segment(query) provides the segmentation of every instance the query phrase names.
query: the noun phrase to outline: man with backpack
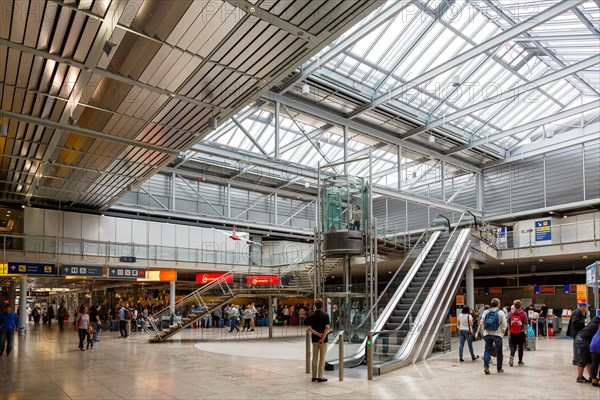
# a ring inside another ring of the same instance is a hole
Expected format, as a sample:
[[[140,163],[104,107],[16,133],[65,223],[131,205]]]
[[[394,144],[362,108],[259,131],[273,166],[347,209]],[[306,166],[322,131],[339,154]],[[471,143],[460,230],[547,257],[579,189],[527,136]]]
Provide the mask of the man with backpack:
[[[480,323],[483,328],[483,333],[485,342],[484,359],[484,372],[486,375],[490,373],[489,367],[492,349],[494,346],[497,353],[497,372],[502,373],[504,372],[502,368],[503,356],[503,343],[502,338],[507,327],[506,314],[499,309],[500,303],[500,299],[494,298],[491,302],[491,308],[483,312]]]
[[[509,335],[510,355],[509,364],[512,368],[514,364],[514,356],[517,349],[518,349],[518,359],[519,357],[518,366],[524,366],[523,359],[524,347],[527,335],[528,321],[527,313],[521,309],[522,305],[520,300],[515,300],[513,309],[508,316]]]
[[[130,312],[128,307],[128,303],[123,303],[121,308],[119,311],[119,329],[121,338],[127,338],[129,334],[131,316],[131,312]]]

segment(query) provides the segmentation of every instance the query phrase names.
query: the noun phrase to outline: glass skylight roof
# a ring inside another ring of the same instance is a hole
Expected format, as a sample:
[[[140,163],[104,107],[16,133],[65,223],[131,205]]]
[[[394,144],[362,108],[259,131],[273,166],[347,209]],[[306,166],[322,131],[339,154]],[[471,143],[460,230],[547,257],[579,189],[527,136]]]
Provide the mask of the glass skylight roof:
[[[329,103],[359,119],[398,129],[390,115],[396,112],[399,118],[413,109],[421,113],[421,125],[444,118],[444,123],[434,127],[437,135],[446,135],[453,140],[445,144],[446,148],[456,145],[482,139],[600,98],[600,69],[597,64],[544,84],[535,83],[541,78],[598,55],[600,39],[600,12],[593,0],[585,2],[509,40],[499,40],[495,46],[450,68],[443,67],[466,52],[555,6],[560,5],[561,1],[458,0],[453,4],[433,0],[412,2],[406,9],[385,21],[348,47],[342,49],[304,79],[322,79],[355,91],[356,98],[385,99],[374,105],[383,107],[387,113],[368,107],[362,107],[330,93]],[[308,166],[342,160],[344,146],[341,128],[282,108],[280,114],[280,156],[283,160]],[[240,122],[243,129],[230,122],[209,136],[207,140],[253,152],[274,156],[275,132],[272,109],[262,109]],[[492,140],[480,146],[482,150],[503,156],[505,152],[522,143],[543,127],[539,126]],[[312,58],[306,65],[310,65],[351,36],[360,32],[391,6],[398,6],[397,0],[389,0],[379,9]],[[385,145],[372,150],[375,173],[393,169],[397,162],[396,145]],[[349,155],[362,151],[379,142],[352,131],[348,141]],[[437,67],[445,69],[415,87],[410,83]],[[421,131],[409,139],[426,144],[430,131]],[[406,169],[403,173],[410,175],[417,164],[403,158]],[[377,179],[392,185],[395,177],[383,175]],[[350,168],[362,175],[365,166],[357,163]],[[457,88],[451,84],[456,75],[461,84]],[[467,115],[457,114],[471,106]],[[410,126],[398,132],[400,138]],[[393,97],[384,98],[395,89]],[[258,146],[249,139],[248,135],[253,137]],[[315,103],[323,99],[315,96]]]

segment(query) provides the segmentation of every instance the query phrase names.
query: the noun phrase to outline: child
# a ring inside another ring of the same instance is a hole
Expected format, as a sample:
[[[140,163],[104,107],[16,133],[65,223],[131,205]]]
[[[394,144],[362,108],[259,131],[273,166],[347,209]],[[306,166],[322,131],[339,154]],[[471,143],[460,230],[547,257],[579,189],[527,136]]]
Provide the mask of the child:
[[[93,351],[94,342],[93,340],[95,331],[93,326],[91,324],[88,326],[87,335],[87,342],[86,349],[90,349]]]

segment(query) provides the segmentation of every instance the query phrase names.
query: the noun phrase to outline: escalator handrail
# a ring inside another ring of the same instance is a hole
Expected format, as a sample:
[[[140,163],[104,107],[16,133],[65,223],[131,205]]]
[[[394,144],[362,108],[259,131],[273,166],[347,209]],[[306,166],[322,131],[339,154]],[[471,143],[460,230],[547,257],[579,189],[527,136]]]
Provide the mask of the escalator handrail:
[[[450,223],[449,219],[445,216],[440,213],[436,214],[427,227],[423,232],[415,244],[411,249],[408,254],[404,259],[400,267],[396,271],[386,286],[380,294],[375,302],[367,312],[365,317],[361,323],[354,330],[359,330],[367,321],[371,321],[369,317],[376,308],[381,300],[383,296],[387,291],[392,283],[396,279],[398,274],[402,271],[405,265],[410,258],[413,252],[420,244],[426,233],[429,232],[437,218],[440,217],[446,220],[450,229]]]
[[[417,301],[423,293],[425,287],[430,279],[433,272],[440,261],[446,250],[451,241],[459,227],[462,220],[466,215],[472,216],[472,214],[468,212],[464,212],[459,219],[457,223],[448,238],[436,260],[428,274],[427,277],[422,284],[418,293],[415,297],[412,303],[402,321],[395,330],[400,330],[406,321],[406,320],[411,313]]]

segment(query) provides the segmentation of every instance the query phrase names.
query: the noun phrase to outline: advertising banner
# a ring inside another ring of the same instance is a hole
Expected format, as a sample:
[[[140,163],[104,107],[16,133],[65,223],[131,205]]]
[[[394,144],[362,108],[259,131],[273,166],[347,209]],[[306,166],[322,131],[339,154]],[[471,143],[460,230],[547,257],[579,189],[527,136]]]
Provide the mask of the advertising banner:
[[[221,282],[231,283],[233,282],[233,278],[231,274],[227,273],[228,274],[218,273],[204,273],[202,274],[197,274],[196,277],[196,283],[199,284],[205,284],[213,282],[217,280],[222,277],[224,277],[223,281]]]
[[[246,279],[246,283],[249,285],[270,285],[279,284],[279,276],[275,275],[264,275],[262,276],[247,276]]]

